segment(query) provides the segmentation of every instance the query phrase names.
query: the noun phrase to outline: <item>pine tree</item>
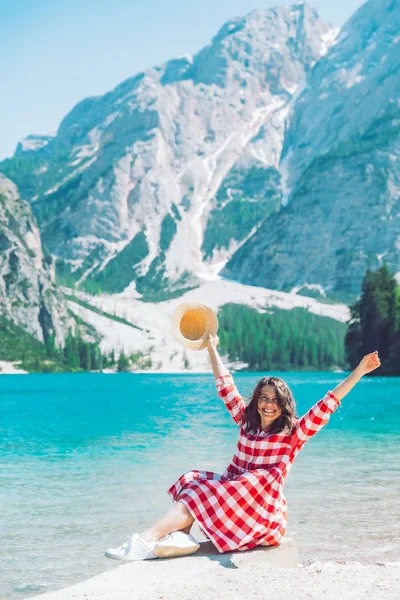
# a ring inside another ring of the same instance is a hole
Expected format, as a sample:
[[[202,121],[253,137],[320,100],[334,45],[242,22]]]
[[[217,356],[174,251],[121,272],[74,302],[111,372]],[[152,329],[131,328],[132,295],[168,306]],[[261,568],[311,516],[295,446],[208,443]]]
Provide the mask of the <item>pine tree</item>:
[[[117,364],[117,368],[119,372],[125,372],[129,371],[130,366],[130,362],[128,358],[124,353],[124,351],[121,351]]]
[[[400,376],[400,286],[396,285],[393,297],[391,324],[392,324],[389,336],[389,350],[387,364],[387,373],[393,375]]]
[[[190,367],[190,363],[186,352],[184,350],[183,355],[183,364],[185,369],[189,369]]]
[[[115,353],[114,349],[112,349],[109,355],[109,366],[114,366],[116,361],[115,358]]]
[[[55,343],[55,334],[50,334],[52,335],[48,335],[47,339],[45,341],[46,351],[47,355],[49,358],[53,358],[57,357],[58,353]]]
[[[377,350],[382,362],[382,366],[376,374],[394,374],[399,373],[400,346],[399,335],[400,307],[398,283],[385,264],[376,271],[367,271],[362,284],[362,293],[360,298],[351,308],[351,318],[345,340],[346,353],[351,367],[355,368],[360,360],[364,355]]]

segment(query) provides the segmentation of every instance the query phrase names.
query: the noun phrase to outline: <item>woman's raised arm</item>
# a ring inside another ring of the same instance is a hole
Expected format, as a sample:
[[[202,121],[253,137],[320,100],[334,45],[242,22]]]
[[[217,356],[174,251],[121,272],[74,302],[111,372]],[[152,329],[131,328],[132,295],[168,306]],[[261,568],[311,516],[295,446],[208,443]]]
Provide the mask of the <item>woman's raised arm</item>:
[[[340,401],[356,384],[360,380],[362,376],[378,368],[381,365],[377,350],[363,357],[359,364],[350,375],[337,386],[332,392],[336,398]]]
[[[229,373],[222,361],[217,350],[217,346],[219,341],[219,338],[210,333],[209,336],[207,349],[208,349],[211,364],[215,380],[222,376],[229,375]]]
[[[293,433],[293,442],[297,444],[299,448],[311,437],[321,429],[329,420],[330,416],[337,408],[344,397],[356,384],[360,380],[362,376],[374,370],[380,366],[380,362],[377,351],[365,356],[364,357],[354,371],[331,391],[326,394],[324,398],[311,407],[307,413],[300,418],[295,425]]]
[[[218,341],[218,337],[209,333],[208,348],[211,364],[216,383],[217,391],[219,395],[223,400],[234,421],[239,425],[241,425],[242,419],[246,406],[245,402],[239,393],[228,370],[226,369],[216,348]]]

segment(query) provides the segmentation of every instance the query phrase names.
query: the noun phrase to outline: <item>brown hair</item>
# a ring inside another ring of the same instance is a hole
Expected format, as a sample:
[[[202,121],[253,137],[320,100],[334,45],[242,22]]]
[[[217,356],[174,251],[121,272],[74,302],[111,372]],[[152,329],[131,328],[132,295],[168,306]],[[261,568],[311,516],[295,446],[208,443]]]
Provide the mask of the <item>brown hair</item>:
[[[248,432],[256,432],[261,429],[261,418],[258,412],[258,402],[262,389],[267,385],[272,385],[275,389],[277,400],[282,413],[277,419],[272,422],[268,428],[268,433],[275,434],[281,433],[284,434],[289,434],[292,430],[296,416],[296,409],[293,396],[287,384],[281,379],[274,377],[263,377],[257,384],[252,394],[250,401],[245,410],[242,420],[243,424]]]

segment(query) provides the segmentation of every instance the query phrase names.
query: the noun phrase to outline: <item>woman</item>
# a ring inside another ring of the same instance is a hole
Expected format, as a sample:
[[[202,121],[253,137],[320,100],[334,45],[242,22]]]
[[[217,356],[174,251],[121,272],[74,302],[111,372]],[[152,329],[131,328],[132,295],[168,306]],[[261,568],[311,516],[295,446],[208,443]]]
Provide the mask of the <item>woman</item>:
[[[274,377],[265,377],[260,380],[253,392],[251,400],[248,406],[239,394],[217,351],[218,337],[209,334],[208,349],[218,392],[234,420],[241,427],[236,453],[222,476],[207,471],[192,471],[181,476],[168,492],[176,502],[168,513],[150,528],[140,534],[134,534],[131,540],[116,549],[107,550],[106,556],[120,560],[141,560],[179,554],[179,548],[186,554],[197,549],[198,545],[189,534],[192,524],[196,520],[200,528],[220,552],[249,549],[258,545],[278,545],[282,541],[287,525],[286,503],[283,493],[283,484],[297,454],[307,440],[325,425],[344,397],[362,377],[380,366],[380,362],[377,351],[366,355],[352,373],[333,390],[329,392],[300,419],[295,416],[295,404],[290,390],[282,380]]]

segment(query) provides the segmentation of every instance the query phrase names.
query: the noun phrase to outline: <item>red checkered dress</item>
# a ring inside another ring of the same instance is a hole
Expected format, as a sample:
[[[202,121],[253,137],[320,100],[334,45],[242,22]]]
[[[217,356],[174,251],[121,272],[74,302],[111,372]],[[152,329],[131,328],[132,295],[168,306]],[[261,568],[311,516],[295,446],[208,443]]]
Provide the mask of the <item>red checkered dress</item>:
[[[297,454],[305,442],[328,422],[330,414],[334,412],[340,403],[330,391],[302,417],[296,421],[290,434],[268,434],[266,430],[255,434],[247,433],[241,423],[246,404],[238,392],[230,375],[218,377],[216,382],[218,394],[222,397],[234,421],[241,427],[236,453],[222,476],[212,472],[193,470],[181,476],[168,491],[174,500],[182,502],[188,509],[202,530],[220,552],[249,549],[263,543],[274,545],[281,543],[286,529],[287,522],[286,501],[283,494],[284,481]]]

